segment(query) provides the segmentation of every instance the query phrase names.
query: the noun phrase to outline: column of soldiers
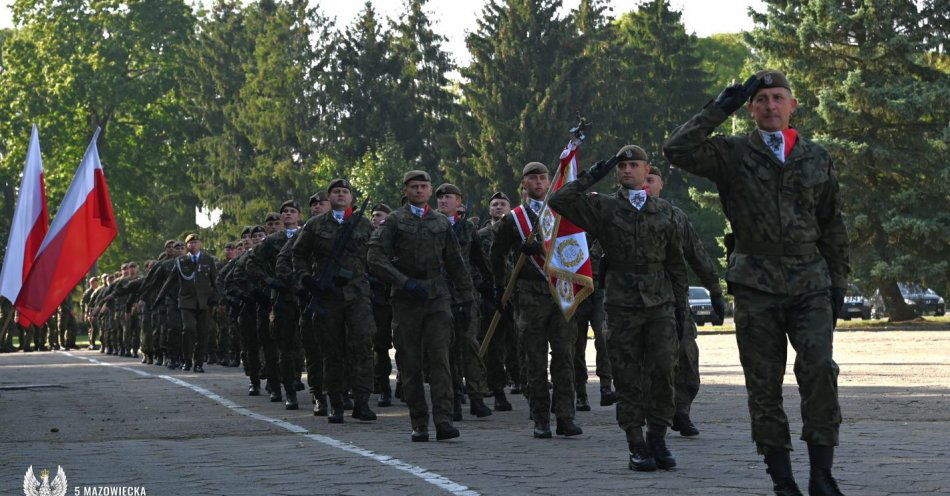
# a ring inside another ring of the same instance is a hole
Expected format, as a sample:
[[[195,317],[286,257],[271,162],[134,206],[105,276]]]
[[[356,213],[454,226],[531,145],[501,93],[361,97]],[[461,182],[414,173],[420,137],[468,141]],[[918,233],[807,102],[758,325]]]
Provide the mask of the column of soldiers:
[[[476,418],[514,409],[504,390],[528,398],[534,438],[552,438],[551,413],[559,436],[580,435],[574,412],[591,410],[587,395],[588,369],[584,357],[589,330],[593,332],[601,406],[616,405],[616,418],[628,442],[630,470],[673,469],[677,464],[665,441],[668,428],[690,438],[699,434],[690,412],[700,384],[697,335],[688,304],[687,266],[709,291],[716,316],[724,317],[725,302],[716,271],[684,212],[661,197],[666,178],[641,147],[629,144],[550,195],[551,175],[545,164],[530,161],[522,170],[523,203],[515,208],[503,192],[489,198],[489,218],[480,229],[466,217],[465,194],[454,184],[433,185],[427,172],[412,170],[403,175],[404,205],[395,209],[376,203],[368,215],[353,206],[355,192],[347,179],[337,179],[309,199],[310,217],[301,227],[299,206],[290,199],[227,245],[221,262],[202,252],[198,235],[166,242],[164,252],[139,275],[136,263],[123,264],[121,272],[91,279],[82,297],[82,317],[90,324],[90,348],[134,358],[141,347],[145,362],[202,373],[204,362],[244,367],[250,396],[260,395],[262,376],[270,399],[296,410],[305,369],[315,416],[326,416],[330,424],[343,423],[346,409],[360,422],[377,419],[368,399],[378,393],[377,407],[389,407],[394,396],[409,405],[411,442],[426,442],[433,424],[437,441],[458,437],[464,401]],[[748,393],[754,440],[779,495],[801,495],[791,471],[789,425],[781,403],[787,338],[796,350],[795,372],[802,394],[803,439],[807,442],[811,469],[809,494],[841,494],[830,472],[841,419],[837,398],[837,366],[831,357],[832,330],[849,271],[846,236],[834,168],[826,151],[788,127],[796,103],[783,73],[762,70],[742,85],[731,85],[670,137],[662,150],[673,165],[715,181],[729,222],[727,288],[735,296],[737,337]],[[540,221],[545,204],[587,232],[594,274],[594,291],[568,322],[551,296],[542,242],[528,234]],[[747,136],[709,137],[715,128],[745,104],[758,128]],[[496,310],[501,318],[483,361],[477,349]],[[71,308],[62,307],[59,322],[67,321],[57,345],[74,346],[69,330]],[[587,191],[615,170],[616,191],[606,194]],[[511,301],[503,301],[504,286],[514,276],[516,291]],[[393,346],[397,373],[395,395],[391,386]],[[519,256],[535,261],[512,273]],[[493,410],[483,401],[493,396]]]

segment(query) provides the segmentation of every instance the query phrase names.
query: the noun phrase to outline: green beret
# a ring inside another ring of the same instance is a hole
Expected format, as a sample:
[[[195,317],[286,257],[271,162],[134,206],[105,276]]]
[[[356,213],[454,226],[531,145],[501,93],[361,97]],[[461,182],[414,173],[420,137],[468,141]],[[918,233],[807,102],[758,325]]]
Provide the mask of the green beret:
[[[284,209],[288,207],[292,208],[298,211],[299,213],[300,209],[295,200],[287,200],[283,202],[278,210],[278,212],[283,212]]]
[[[446,194],[452,194],[462,196],[460,189],[456,186],[452,184],[448,183],[444,183],[436,189],[435,194],[437,198],[442,196]]]
[[[191,233],[187,235],[185,239],[185,243],[187,243],[193,241],[200,241],[200,236],[196,233]]]
[[[646,153],[641,147],[634,145],[626,145],[619,150],[616,155],[622,161],[632,161],[636,160],[649,161]]]
[[[665,181],[666,177],[663,171],[656,166],[651,164],[648,174],[654,175],[658,176]]]
[[[756,94],[760,89],[771,88],[785,88],[791,91],[791,87],[788,80],[782,71],[772,69],[759,71],[754,75],[760,79],[760,85],[756,91]]]
[[[252,226],[250,232],[252,235],[259,232],[265,232],[264,228],[260,225],[254,225],[256,226]]]
[[[270,212],[265,215],[265,216],[263,223],[265,223],[273,221],[281,221],[280,216],[278,213],[274,212]]]
[[[177,241],[178,240],[171,239],[169,240],[168,240],[164,243],[164,247],[167,248],[173,246]]]
[[[530,174],[548,174],[549,172],[548,168],[543,164],[539,162],[530,162],[524,166],[523,170],[522,177],[526,176]]]
[[[309,201],[309,205],[313,205],[315,203],[319,202],[328,201],[328,197],[327,192],[323,191],[319,191],[310,197]]]
[[[490,202],[496,199],[501,199],[506,201],[510,203],[510,200],[505,193],[499,191],[495,193],[490,197],[489,202]]]
[[[227,249],[234,249],[235,247],[235,242],[231,241],[225,243],[224,248]]]
[[[242,229],[241,234],[242,239],[243,237],[243,236],[251,234],[252,230],[252,226],[246,226]]]
[[[405,173],[403,177],[403,183],[406,184],[411,181],[420,181],[431,182],[431,178],[427,172],[418,170],[412,170]]]
[[[327,194],[333,189],[339,187],[352,191],[352,187],[348,180],[341,178],[337,178],[330,182],[327,188]]]
[[[392,209],[387,204],[383,203],[379,203],[375,205],[374,205],[371,211],[371,212],[375,212],[379,211],[387,213],[387,214],[392,212]]]

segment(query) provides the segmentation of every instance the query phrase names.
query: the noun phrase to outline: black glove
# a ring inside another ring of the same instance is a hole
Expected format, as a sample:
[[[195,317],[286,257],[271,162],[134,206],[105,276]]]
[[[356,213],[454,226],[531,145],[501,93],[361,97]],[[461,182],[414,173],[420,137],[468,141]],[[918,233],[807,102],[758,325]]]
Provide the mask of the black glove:
[[[523,242],[521,246],[521,252],[529,256],[539,256],[543,257],[546,255],[543,246],[540,242],[532,240],[534,241]]]
[[[403,284],[403,290],[412,297],[422,302],[428,301],[428,291],[418,280],[410,278]]]
[[[717,317],[718,321],[722,322],[724,320],[726,303],[722,295],[711,295],[711,303],[713,310]]]
[[[307,274],[302,277],[301,280],[302,285],[312,291],[319,291],[319,283],[317,279],[311,275]]]
[[[730,115],[743,106],[750,99],[761,84],[761,79],[753,75],[749,77],[744,84],[734,84],[724,89],[716,98],[715,103],[721,110]]]
[[[470,310],[471,306],[471,302],[464,302],[457,305],[455,309],[455,316],[457,320],[462,322],[467,323],[471,315],[471,311]]]
[[[494,289],[494,295],[493,302],[495,306],[498,311],[502,311],[504,307],[503,302],[503,296],[506,289],[502,286],[496,286]]]
[[[589,168],[588,172],[597,182],[604,177],[616,166],[619,161],[619,157],[614,156],[607,160],[601,160],[597,162]]]
[[[274,289],[280,290],[284,290],[288,289],[287,284],[281,280],[276,278],[266,277],[265,282],[268,286]]]
[[[845,289],[837,287],[830,287],[830,295],[832,310],[833,322],[833,327],[835,326],[840,312],[843,306],[845,293]]]
[[[682,340],[685,334],[687,324],[687,320],[688,316],[686,309],[677,308],[675,311],[676,327],[676,332],[679,340]]]

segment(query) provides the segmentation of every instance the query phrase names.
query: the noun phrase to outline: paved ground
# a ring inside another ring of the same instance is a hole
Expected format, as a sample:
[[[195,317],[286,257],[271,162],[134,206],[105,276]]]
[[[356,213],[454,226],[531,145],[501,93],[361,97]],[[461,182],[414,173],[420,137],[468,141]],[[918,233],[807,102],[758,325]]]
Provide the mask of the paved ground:
[[[771,485],[749,439],[748,415],[733,335],[701,335],[703,385],[693,413],[702,434],[695,440],[672,435],[668,442],[681,467],[673,472],[634,473],[627,470],[625,440],[614,422],[613,409],[595,406],[593,412],[577,414],[585,435],[573,439],[533,440],[525,400],[514,397],[515,410],[476,420],[466,415],[460,440],[410,444],[405,406],[379,409],[380,421],[331,426],[305,409],[291,413],[261,397],[247,397],[245,379],[237,369],[209,366],[206,374],[176,372],[94,352],[0,354],[0,386],[52,384],[62,387],[0,390],[0,494],[21,494],[24,473],[31,464],[36,472],[63,466],[71,494],[100,494],[85,488],[144,487],[148,495],[371,494],[575,494],[582,490],[598,494],[768,494]],[[950,494],[950,331],[919,332],[842,332],[836,338],[836,357],[841,368],[840,391],[845,419],[836,472],[846,494],[875,495]],[[796,432],[800,425],[796,387],[786,386],[786,404]],[[800,440],[793,458],[800,482],[807,484],[807,456]],[[596,378],[588,386],[592,399],[598,399]],[[88,358],[123,367],[98,365]]]

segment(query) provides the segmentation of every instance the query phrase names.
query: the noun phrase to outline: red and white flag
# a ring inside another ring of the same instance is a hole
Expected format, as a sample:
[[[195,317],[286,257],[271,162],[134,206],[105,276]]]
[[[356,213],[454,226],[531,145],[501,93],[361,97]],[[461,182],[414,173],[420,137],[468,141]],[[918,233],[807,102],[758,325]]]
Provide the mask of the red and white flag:
[[[553,230],[543,230],[547,252],[545,269],[550,278],[550,289],[566,319],[570,320],[580,303],[593,292],[593,279],[589,248],[585,231],[552,210],[554,219]],[[576,179],[578,171],[577,156],[579,140],[571,139],[560,155],[557,179],[552,189],[552,193],[558,190],[564,185]]]
[[[19,189],[16,207],[6,247],[2,272],[0,276],[0,295],[15,303],[47,231],[49,223],[41,154],[37,127],[34,123],[26,157],[26,161]]]
[[[87,149],[75,176],[41,246],[38,254],[16,301],[16,309],[30,321],[37,325],[42,325],[82,279],[117,234],[115,219],[96,144],[99,133],[98,128]]]

